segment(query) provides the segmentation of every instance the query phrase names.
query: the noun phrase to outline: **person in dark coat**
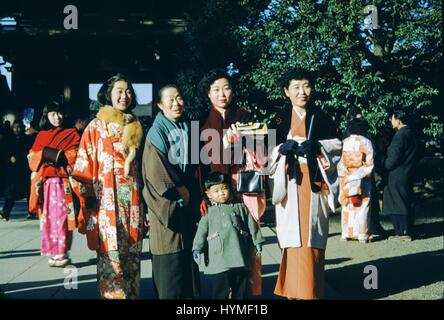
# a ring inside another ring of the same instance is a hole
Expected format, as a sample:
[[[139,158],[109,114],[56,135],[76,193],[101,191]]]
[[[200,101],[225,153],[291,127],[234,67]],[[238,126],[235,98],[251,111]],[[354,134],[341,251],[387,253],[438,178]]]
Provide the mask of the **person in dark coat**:
[[[412,196],[413,170],[418,160],[418,143],[411,128],[407,124],[407,116],[405,112],[400,110],[395,110],[392,115],[391,121],[393,128],[397,131],[387,151],[387,157],[384,162],[384,166],[388,173],[388,182],[384,189],[383,200],[383,209],[384,213],[391,216],[392,222],[394,227],[395,235],[388,238],[396,240],[412,241],[412,230],[414,219],[414,212],[411,203]]]
[[[0,212],[0,216],[8,222],[10,215],[16,200],[22,198],[28,198],[30,186],[30,172],[27,161],[27,154],[32,145],[32,142],[30,138],[24,134],[24,129],[23,124],[19,121],[15,121],[12,126],[13,135],[8,138],[5,142],[5,147],[3,151],[5,154],[4,180],[9,182],[6,184],[4,194],[5,200],[3,208]]]

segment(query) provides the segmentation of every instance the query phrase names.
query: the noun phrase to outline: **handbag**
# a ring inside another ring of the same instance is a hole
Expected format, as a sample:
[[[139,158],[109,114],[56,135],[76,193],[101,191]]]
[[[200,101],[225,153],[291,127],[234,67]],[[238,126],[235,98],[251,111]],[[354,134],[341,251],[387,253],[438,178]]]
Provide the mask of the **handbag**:
[[[239,171],[238,175],[237,184],[237,192],[242,193],[261,193],[265,192],[265,188],[264,177],[261,171],[251,170],[247,170],[243,171]],[[244,152],[242,162],[243,166],[245,161],[245,154]]]
[[[46,145],[43,149],[42,156],[42,161],[51,165],[57,165],[60,161],[63,150],[58,149],[47,146]]]
[[[240,193],[261,193],[265,192],[264,185],[264,178],[260,171],[248,170],[246,171],[242,171],[238,173],[237,190]]]

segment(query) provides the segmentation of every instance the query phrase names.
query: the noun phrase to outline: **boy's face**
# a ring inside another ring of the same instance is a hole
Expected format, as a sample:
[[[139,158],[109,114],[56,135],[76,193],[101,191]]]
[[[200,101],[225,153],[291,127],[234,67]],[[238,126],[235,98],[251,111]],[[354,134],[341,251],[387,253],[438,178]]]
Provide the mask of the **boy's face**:
[[[226,203],[230,198],[230,190],[227,184],[218,184],[210,187],[206,192],[208,198],[214,202],[219,203]]]

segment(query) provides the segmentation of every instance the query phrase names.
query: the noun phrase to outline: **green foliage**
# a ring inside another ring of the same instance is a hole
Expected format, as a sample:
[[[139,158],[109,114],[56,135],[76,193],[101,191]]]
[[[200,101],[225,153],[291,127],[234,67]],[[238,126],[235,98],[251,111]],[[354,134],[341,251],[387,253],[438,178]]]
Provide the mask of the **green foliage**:
[[[197,94],[196,85],[205,71],[213,67],[224,67],[233,62],[240,71],[237,79],[236,90],[238,103],[254,112],[257,119],[268,120],[274,116],[277,106],[282,106],[285,102],[278,86],[280,78],[285,71],[293,67],[301,67],[314,71],[317,75],[315,86],[316,94],[316,105],[329,112],[343,128],[352,111],[360,108],[370,124],[372,133],[376,134],[389,126],[389,113],[396,108],[402,108],[413,114],[427,137],[438,140],[443,138],[443,128],[439,107],[443,102],[438,89],[441,84],[442,32],[441,1],[435,0],[381,0],[372,2],[361,0],[300,0],[244,1],[202,0],[196,2],[195,11],[189,14],[189,45],[183,56],[187,66],[178,76],[178,84],[186,90],[186,97],[195,110],[200,110],[208,105],[208,99]],[[378,9],[378,29],[364,29],[364,7],[373,3]]]
[[[442,56],[441,24],[441,1],[381,1],[377,2],[379,29],[369,30],[362,28],[365,16],[363,9],[369,3],[365,1],[313,1],[305,0],[297,1],[284,0],[271,2],[266,15],[252,20],[238,29],[237,33],[244,44],[243,53],[258,56],[254,66],[242,74],[243,86],[265,93],[270,104],[280,104],[281,94],[277,84],[283,72],[292,67],[301,67],[317,72],[316,88],[317,96],[316,104],[334,116],[344,128],[351,110],[360,109],[369,122],[373,133],[388,125],[389,113],[395,108],[403,108],[428,121],[423,133],[435,138],[442,138],[442,125],[437,116],[437,99],[440,73],[441,69],[439,62]]]
[[[188,24],[186,38],[186,47],[181,49],[178,57],[184,67],[179,71],[176,81],[182,89],[188,105],[187,110],[192,118],[196,118],[203,112],[208,109],[209,103],[208,97],[197,91],[197,85],[205,73],[213,68],[225,68],[231,63],[242,65],[241,45],[238,35],[234,32],[239,26],[244,21],[256,16],[264,9],[269,0],[241,0],[237,1],[217,0],[193,0],[190,10],[186,13]]]

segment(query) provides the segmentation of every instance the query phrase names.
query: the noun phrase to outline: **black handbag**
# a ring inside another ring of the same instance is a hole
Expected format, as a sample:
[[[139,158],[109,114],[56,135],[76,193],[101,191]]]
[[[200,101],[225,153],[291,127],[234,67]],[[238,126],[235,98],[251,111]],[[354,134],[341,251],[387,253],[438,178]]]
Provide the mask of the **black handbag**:
[[[250,170],[243,171],[239,171],[238,174],[237,186],[236,188],[238,193],[261,193],[265,192],[265,181],[264,177],[260,171]],[[242,156],[242,166],[245,167],[246,163],[245,151]]]
[[[261,193],[265,192],[264,183],[264,177],[260,171],[249,170],[245,171],[241,171],[238,173],[237,190],[240,193]]]
[[[43,148],[42,157],[42,162],[44,162],[55,166],[55,165],[59,164],[61,157],[62,152],[63,154],[63,150],[61,150],[47,146]]]

